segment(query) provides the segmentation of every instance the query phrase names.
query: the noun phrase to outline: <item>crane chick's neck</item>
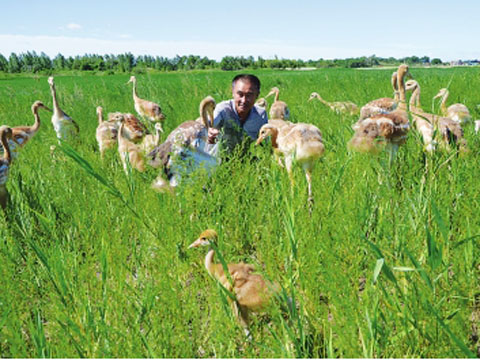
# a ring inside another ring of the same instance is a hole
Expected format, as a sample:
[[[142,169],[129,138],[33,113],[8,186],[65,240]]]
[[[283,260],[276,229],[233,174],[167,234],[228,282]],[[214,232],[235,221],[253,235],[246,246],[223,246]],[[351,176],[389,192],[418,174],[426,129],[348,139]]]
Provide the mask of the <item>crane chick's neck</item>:
[[[205,258],[205,266],[209,274],[213,276],[215,275],[215,271],[214,270],[215,268],[213,260],[215,253],[214,249],[210,246],[209,250]]]

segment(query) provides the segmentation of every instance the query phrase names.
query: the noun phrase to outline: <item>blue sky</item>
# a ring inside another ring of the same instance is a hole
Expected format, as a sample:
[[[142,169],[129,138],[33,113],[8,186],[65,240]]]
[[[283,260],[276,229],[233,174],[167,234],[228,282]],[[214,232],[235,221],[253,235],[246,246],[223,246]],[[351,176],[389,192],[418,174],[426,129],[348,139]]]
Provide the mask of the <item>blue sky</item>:
[[[291,1],[203,1],[172,0],[100,1],[87,0],[75,1],[4,1],[1,6],[0,39],[0,53],[7,56],[12,52],[42,51],[53,57],[58,53],[70,56],[92,53],[98,54],[131,52],[136,55],[146,54],[170,57],[194,54],[218,60],[227,55],[298,59],[339,58],[375,55],[385,57],[423,56],[440,57],[443,61],[480,58],[480,25],[478,21],[480,1],[474,0],[447,1],[443,0],[363,1],[344,0],[316,1],[297,0]]]

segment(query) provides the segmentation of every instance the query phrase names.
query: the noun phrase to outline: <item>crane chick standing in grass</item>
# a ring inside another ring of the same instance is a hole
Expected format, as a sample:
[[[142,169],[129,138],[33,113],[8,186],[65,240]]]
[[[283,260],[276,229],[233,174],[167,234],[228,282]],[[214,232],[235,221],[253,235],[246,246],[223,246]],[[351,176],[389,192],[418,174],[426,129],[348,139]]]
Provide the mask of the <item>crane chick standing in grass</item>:
[[[136,76],[131,76],[127,84],[133,83],[133,93],[134,105],[135,109],[139,116],[147,118],[153,122],[162,122],[165,120],[165,116],[162,111],[159,105],[151,101],[145,100],[138,97],[136,90]]]
[[[8,141],[12,159],[17,159],[19,149],[23,147],[30,140],[31,140],[38,131],[40,127],[40,118],[38,112],[39,108],[42,108],[46,110],[51,112],[51,110],[47,107],[40,101],[35,101],[32,106],[31,109],[35,119],[34,125],[30,126],[19,126],[11,128],[12,132],[12,138]],[[1,151],[3,154],[3,147],[0,145]]]
[[[316,160],[322,156],[325,150],[320,130],[315,125],[300,123],[289,125],[278,128],[271,124],[264,125],[260,130],[258,139],[256,145],[260,144],[266,137],[271,137],[271,142],[274,149],[274,154],[278,161],[280,153],[284,157],[285,165],[293,187],[292,165],[294,160],[302,165],[305,172],[308,185],[308,202],[313,202],[311,178],[312,173]]]
[[[69,140],[77,137],[79,132],[79,127],[77,123],[60,108],[58,103],[54,81],[54,77],[49,77],[48,80],[53,100],[53,109],[54,107],[53,115],[51,120],[58,139],[61,140]]]

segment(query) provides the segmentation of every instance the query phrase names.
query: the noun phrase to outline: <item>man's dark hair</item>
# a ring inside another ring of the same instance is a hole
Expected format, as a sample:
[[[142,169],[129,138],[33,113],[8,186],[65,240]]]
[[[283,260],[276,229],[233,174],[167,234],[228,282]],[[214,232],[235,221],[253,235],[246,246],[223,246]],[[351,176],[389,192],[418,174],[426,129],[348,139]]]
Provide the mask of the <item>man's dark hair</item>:
[[[252,74],[239,74],[234,77],[232,81],[232,88],[234,87],[236,82],[239,80],[244,80],[248,81],[256,87],[258,91],[258,95],[260,92],[261,84],[259,78]]]

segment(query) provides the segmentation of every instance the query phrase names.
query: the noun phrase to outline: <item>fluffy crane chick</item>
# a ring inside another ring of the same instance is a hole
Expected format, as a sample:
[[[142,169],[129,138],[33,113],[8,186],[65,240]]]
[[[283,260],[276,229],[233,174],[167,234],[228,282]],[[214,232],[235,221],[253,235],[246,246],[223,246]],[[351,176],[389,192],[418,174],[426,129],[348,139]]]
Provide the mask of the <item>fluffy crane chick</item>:
[[[119,128],[121,123],[124,123],[123,136],[130,141],[136,143],[140,143],[148,132],[148,131],[144,124],[136,118],[133,114],[127,113],[116,112],[114,113],[108,113],[108,122],[112,123],[116,123]]]
[[[428,152],[430,146],[431,152],[436,146],[436,142],[433,138],[435,128],[441,136],[439,141],[441,146],[446,149],[449,149],[451,145],[458,146],[459,150],[463,152],[467,150],[465,137],[459,121],[456,121],[449,117],[444,117],[428,113],[422,110],[420,103],[420,88],[419,83],[413,80],[409,80],[406,84],[406,89],[414,91],[410,100],[410,113],[411,113],[416,127],[421,132]]]
[[[404,144],[410,127],[406,101],[405,77],[410,76],[408,65],[402,64],[398,67],[397,74],[397,80],[396,85],[398,86],[399,102],[395,109],[388,113],[377,114],[365,119],[358,121],[353,127],[356,131],[353,142],[350,143],[351,147],[360,151],[368,141],[369,136],[365,137],[366,142],[361,139],[366,130],[362,126],[365,121],[368,124],[376,123],[378,127],[377,130],[380,136],[384,138],[386,147],[390,153],[392,160],[396,154],[400,145]],[[372,125],[368,128],[373,128],[376,126]],[[366,149],[372,148],[367,145]],[[356,146],[357,143],[363,146]]]
[[[378,114],[382,114],[387,113],[394,111],[397,107],[399,102],[398,79],[397,72],[394,72],[391,77],[391,83],[393,90],[394,94],[394,98],[390,98],[386,97],[373,100],[369,102],[360,109],[360,117],[359,122],[362,120]]]
[[[434,99],[441,98],[441,112],[444,117],[450,118],[454,121],[462,125],[469,123],[472,119],[471,115],[467,107],[463,104],[459,103],[453,104],[447,107],[446,104],[449,96],[449,92],[447,88],[442,88],[434,97]]]
[[[382,127],[375,121],[370,120],[366,120],[360,124],[354,135],[347,145],[349,149],[364,153],[377,154],[385,148],[386,142],[385,135],[388,135],[392,131],[391,124],[385,122]]]
[[[53,114],[51,120],[58,139],[65,140],[67,141],[78,137],[79,131],[79,127],[77,123],[60,108],[58,102],[57,98],[55,85],[53,77],[49,77],[48,80],[53,100]]]
[[[308,100],[309,101],[311,101],[316,98],[317,99],[322,103],[327,106],[333,111],[337,114],[340,114],[355,115],[359,113],[359,109],[357,105],[350,101],[340,102],[328,102],[323,99],[317,92],[312,92]]]
[[[12,158],[15,159],[18,157],[18,152],[19,148],[23,147],[27,142],[31,140],[38,131],[39,130],[41,121],[38,111],[41,108],[51,112],[53,111],[47,107],[40,101],[35,101],[31,108],[35,121],[32,126],[19,126],[11,128],[12,132],[12,137],[9,141],[9,144]],[[0,146],[1,150],[0,150],[3,154],[3,147]]]
[[[288,126],[284,126],[280,129],[270,124],[263,125],[259,132],[259,135],[256,144],[258,145],[267,138],[271,136],[271,142],[274,149],[275,156],[283,156],[286,168],[293,186],[292,166],[294,161],[300,164],[305,172],[308,185],[308,201],[312,203],[313,199],[311,181],[311,175],[316,161],[323,155],[325,148],[323,142],[321,133],[319,129],[312,124],[298,123]]]
[[[215,251],[211,244],[216,244],[218,236],[215,230],[207,229],[201,233],[197,240],[195,240],[188,248],[209,247],[205,260],[205,265],[207,272],[221,283],[224,287],[235,295],[236,300],[231,303],[235,314],[248,335],[249,313],[264,310],[270,302],[274,293],[279,290],[279,286],[266,280],[260,275],[254,273],[255,269],[252,265],[243,263],[233,264],[228,264],[227,267],[231,282],[221,263],[214,263]]]
[[[458,148],[461,152],[467,152],[467,144],[465,139],[463,130],[460,124],[450,118],[427,113],[417,109],[418,110],[412,111],[413,116],[422,118],[432,124],[434,128],[438,129],[439,134],[441,135],[439,143],[443,148],[449,150],[452,145]]]
[[[131,76],[127,84],[133,83],[133,92],[134,106],[136,111],[139,116],[147,118],[153,122],[163,122],[166,117],[163,113],[159,105],[151,101],[145,100],[138,97],[136,89],[136,76]]]
[[[118,130],[119,124],[115,121],[103,121],[103,108],[99,106],[95,109],[98,117],[98,125],[96,131],[96,138],[101,156],[102,160],[106,149],[115,148],[113,147],[117,146]]]
[[[127,173],[128,170],[127,165],[127,158],[131,166],[131,167],[141,172],[145,171],[145,167],[144,160],[140,146],[132,142],[125,138],[123,134],[124,125],[122,122],[118,131],[118,150],[123,166],[125,172]]]
[[[272,95],[275,95],[274,100],[274,102],[271,107],[269,113],[269,117],[273,119],[277,119],[288,120],[290,117],[290,111],[287,104],[284,102],[279,100],[279,91],[278,87],[273,87],[270,91],[265,97],[266,98]]]

